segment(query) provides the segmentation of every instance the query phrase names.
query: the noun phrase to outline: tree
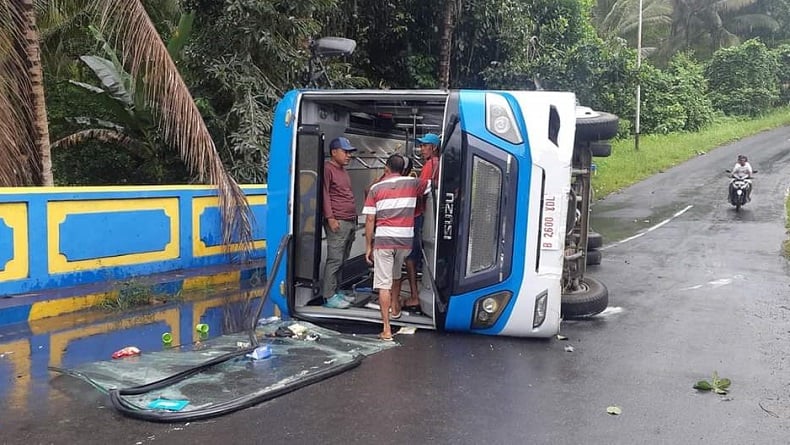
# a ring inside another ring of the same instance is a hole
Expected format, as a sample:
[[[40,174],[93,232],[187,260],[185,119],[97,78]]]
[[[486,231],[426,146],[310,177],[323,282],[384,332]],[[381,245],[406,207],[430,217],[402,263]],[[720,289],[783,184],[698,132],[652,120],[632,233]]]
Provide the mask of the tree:
[[[729,115],[743,115],[754,116],[765,112],[774,105],[779,96],[779,65],[774,54],[760,41],[753,39],[735,47],[721,49],[715,53],[707,67],[706,73],[709,83],[713,105],[718,109]]]
[[[90,3],[89,11],[99,24],[99,28],[117,45],[123,63],[132,78],[145,80],[134,86],[140,88],[144,102],[152,107],[163,139],[177,150],[189,170],[200,182],[207,181],[217,186],[223,223],[223,242],[230,243],[235,236],[239,236],[244,244],[251,245],[249,211],[244,194],[234,180],[226,171],[207,128],[181,76],[140,0],[101,0]],[[0,92],[4,102],[16,101],[19,105],[33,111],[20,113],[0,108],[0,121],[14,119],[11,125],[31,129],[26,136],[35,141],[34,145],[20,140],[18,132],[4,136],[6,141],[15,143],[15,147],[7,150],[21,152],[28,159],[37,159],[43,177],[46,173],[46,156],[41,151],[45,144],[40,140],[48,137],[45,129],[47,121],[29,123],[20,121],[20,117],[41,119],[42,107],[34,93],[36,79],[33,74],[28,85],[25,81],[24,74],[18,71],[20,57],[24,66],[41,68],[38,52],[38,37],[33,10],[33,0],[13,0],[2,3],[9,14],[0,14],[0,42],[7,43],[0,48],[0,59],[16,60],[16,64],[0,64],[0,77],[9,85]],[[19,163],[4,157],[0,163]],[[27,163],[29,172],[38,170]],[[46,184],[47,180],[43,179],[33,183]],[[30,151],[30,145],[37,147],[38,151]],[[6,172],[14,168],[3,167]]]
[[[461,3],[461,0],[445,0],[444,4],[444,8],[442,29],[442,33],[440,41],[440,53],[438,75],[440,88],[449,88],[450,84],[450,77],[451,61],[453,46],[453,42],[452,38],[456,22],[456,11],[458,8],[455,2]]]
[[[738,44],[742,38],[750,38],[756,30],[775,30],[779,28],[778,22],[767,13],[767,9],[761,10],[760,0],[642,0],[643,29],[643,38],[650,50],[657,46],[659,60],[667,61],[674,53],[688,49],[693,49],[697,55],[708,56],[719,48]],[[635,45],[640,0],[606,0],[599,2],[597,23],[603,34],[625,36],[631,43]]]
[[[0,93],[4,96],[0,103],[7,106],[0,107],[0,121],[2,121],[4,144],[8,153],[0,163],[9,163],[2,169],[6,172],[1,179],[8,185],[52,185],[51,161],[43,86],[43,78],[33,0],[11,0],[3,2],[0,8],[0,70]]]
[[[305,69],[309,55],[307,50],[310,39],[319,35],[321,24],[317,18],[336,13],[337,2],[333,0],[309,0],[294,2],[262,2],[258,0],[187,0],[184,6],[195,13],[195,38],[188,46],[184,59],[192,75],[193,89],[201,102],[221,149],[226,156],[236,177],[247,182],[264,182],[267,172],[270,135],[275,104],[286,91],[303,86]],[[335,76],[339,72],[332,72],[337,87],[352,85],[358,80],[351,76]]]

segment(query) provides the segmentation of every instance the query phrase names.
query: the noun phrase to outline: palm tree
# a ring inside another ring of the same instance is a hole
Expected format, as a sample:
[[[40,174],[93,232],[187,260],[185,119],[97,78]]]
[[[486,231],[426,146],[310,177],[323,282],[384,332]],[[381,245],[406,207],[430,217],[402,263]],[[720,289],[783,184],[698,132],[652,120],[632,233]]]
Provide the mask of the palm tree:
[[[772,28],[776,26],[776,21],[765,14],[742,14],[738,13],[759,0],[642,0],[643,8],[643,23],[646,33],[654,38],[660,38],[656,30],[663,30],[666,34],[654,43],[659,45],[662,58],[667,59],[675,52],[686,49],[702,50],[713,53],[718,48],[737,44],[740,40],[735,25],[746,23],[755,26]],[[639,0],[608,0],[598,3],[599,16],[598,23],[604,33],[632,37],[638,23]]]
[[[0,140],[4,153],[0,163],[7,164],[0,167],[2,184],[7,185],[52,185],[49,139],[43,88],[43,77],[40,60],[40,51],[35,23],[34,0],[4,0],[0,8]]]
[[[217,186],[223,223],[223,240],[227,246],[236,234],[247,247],[251,246],[250,214],[244,194],[238,185],[226,171],[207,128],[182,78],[140,0],[75,0],[99,25],[101,30],[118,49],[122,62],[132,79],[144,79],[136,87],[141,89],[145,103],[153,110],[162,138],[177,151],[191,173],[201,182],[208,182]],[[52,178],[46,115],[44,101],[39,42],[35,21],[34,0],[0,0],[0,109],[0,150],[4,150],[0,165],[0,185],[52,185]]]

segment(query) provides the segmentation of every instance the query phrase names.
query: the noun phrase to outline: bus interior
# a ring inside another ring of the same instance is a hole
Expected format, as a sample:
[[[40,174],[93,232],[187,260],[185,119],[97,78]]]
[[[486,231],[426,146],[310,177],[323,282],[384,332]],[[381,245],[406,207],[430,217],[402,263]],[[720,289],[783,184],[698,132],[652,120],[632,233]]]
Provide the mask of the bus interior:
[[[409,158],[413,166],[412,175],[418,175],[424,163],[415,144],[415,138],[429,132],[441,134],[448,96],[446,92],[403,92],[379,94],[351,94],[341,95],[318,91],[303,93],[298,108],[295,164],[298,171],[293,187],[293,225],[294,247],[291,251],[290,273],[294,285],[289,294],[289,305],[294,314],[305,319],[341,319],[376,322],[381,320],[376,290],[372,289],[372,267],[365,261],[365,217],[362,212],[366,190],[383,174],[386,159],[395,152]],[[322,180],[325,162],[329,159],[329,141],[338,136],[346,137],[357,150],[346,168],[351,180],[357,211],[357,229],[351,253],[342,267],[338,290],[354,299],[350,308],[341,309],[324,307],[322,284],[326,248],[322,209]],[[434,294],[429,273],[434,263],[436,220],[431,195],[428,195],[423,232],[424,260],[418,279],[420,311],[403,310],[401,318],[392,323],[435,329],[433,317]],[[401,301],[410,297],[410,289],[405,268],[402,275]]]

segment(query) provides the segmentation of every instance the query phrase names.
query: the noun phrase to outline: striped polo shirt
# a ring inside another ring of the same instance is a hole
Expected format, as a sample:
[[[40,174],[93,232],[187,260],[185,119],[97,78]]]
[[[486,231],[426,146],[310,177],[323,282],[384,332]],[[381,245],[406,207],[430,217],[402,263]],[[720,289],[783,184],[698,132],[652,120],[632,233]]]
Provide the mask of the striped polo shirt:
[[[362,213],[368,215],[375,215],[376,219],[375,225],[374,242],[374,249],[411,249],[414,230],[414,214],[417,197],[427,193],[428,182],[410,177],[390,174],[385,176],[371,187],[365,202]]]

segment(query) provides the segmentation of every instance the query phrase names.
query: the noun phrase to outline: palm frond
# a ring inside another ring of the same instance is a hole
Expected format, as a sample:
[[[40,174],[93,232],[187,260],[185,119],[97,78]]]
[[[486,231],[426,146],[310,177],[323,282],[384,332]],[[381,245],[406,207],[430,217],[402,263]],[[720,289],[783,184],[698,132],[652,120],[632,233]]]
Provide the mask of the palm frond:
[[[757,2],[757,0],[719,0],[712,3],[712,9],[719,11],[736,11],[753,4]]]
[[[192,174],[196,174],[201,182],[207,180],[218,187],[219,208],[222,219],[223,242],[227,249],[236,237],[247,253],[252,250],[252,214],[242,190],[225,169],[214,143],[189,91],[140,0],[101,0],[95,4],[103,33],[112,37],[110,41],[121,51],[123,63],[134,80],[139,80],[146,102],[155,110],[164,139],[178,149],[180,156]]]
[[[781,26],[777,20],[770,16],[763,14],[746,14],[735,17],[732,21],[734,31],[745,34],[753,32],[755,30],[764,30],[772,32],[779,30]]]
[[[61,150],[68,149],[87,141],[92,140],[105,143],[117,144],[128,149],[133,153],[135,148],[139,147],[141,144],[137,141],[118,131],[105,129],[90,129],[77,132],[55,141],[51,146],[52,150]]]
[[[32,92],[32,84],[28,75],[26,58],[24,52],[27,26],[24,11],[12,2],[3,2],[0,6],[0,186],[13,186],[34,185],[41,173],[38,151],[34,143],[33,130],[34,116],[32,108],[28,106]]]

